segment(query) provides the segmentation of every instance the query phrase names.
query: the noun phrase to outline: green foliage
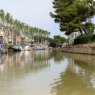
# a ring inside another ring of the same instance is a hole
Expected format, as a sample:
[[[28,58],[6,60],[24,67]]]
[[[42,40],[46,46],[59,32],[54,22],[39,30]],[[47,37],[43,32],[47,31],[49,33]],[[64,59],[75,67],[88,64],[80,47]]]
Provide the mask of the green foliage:
[[[79,29],[80,33],[82,28],[85,29],[86,29],[85,25],[90,17],[91,19],[95,14],[95,1],[93,0],[54,0],[53,5],[54,5],[53,8],[55,9],[55,13],[50,13],[51,17],[55,19],[54,20],[55,22],[60,24],[60,29],[61,31],[65,31],[66,33],[66,35],[68,35],[72,33],[73,31],[74,33],[76,29]]]
[[[81,37],[81,35],[77,37],[74,41],[75,46],[77,44],[83,44],[94,41],[95,39],[95,34],[89,34],[87,35],[82,35]]]
[[[89,23],[87,23],[83,26],[86,28],[87,32],[87,34],[91,34],[94,33],[95,25],[95,24]]]
[[[60,45],[61,45],[65,42],[67,42],[67,39],[63,37],[60,36],[60,35],[56,35],[52,38],[54,39],[50,39],[50,46],[53,47],[60,47]]]
[[[66,39],[65,38],[60,36],[61,35],[58,35],[54,36],[54,41],[56,44],[56,46],[59,46],[65,42],[66,42]]]
[[[6,33],[9,37],[9,31],[11,34],[15,34],[13,35],[18,36],[20,33],[25,35],[26,36],[31,39],[31,38],[35,36],[36,37],[41,37],[48,38],[48,37],[50,34],[51,33],[45,30],[40,29],[35,27],[31,27],[31,26],[16,19],[12,19],[14,18],[8,13],[5,13],[4,10],[1,9],[0,12],[0,22],[1,20],[0,25],[0,29],[3,29],[4,33],[5,31]]]
[[[49,47],[56,47],[56,42],[55,44],[54,39],[50,38],[49,39],[49,44],[50,42]]]

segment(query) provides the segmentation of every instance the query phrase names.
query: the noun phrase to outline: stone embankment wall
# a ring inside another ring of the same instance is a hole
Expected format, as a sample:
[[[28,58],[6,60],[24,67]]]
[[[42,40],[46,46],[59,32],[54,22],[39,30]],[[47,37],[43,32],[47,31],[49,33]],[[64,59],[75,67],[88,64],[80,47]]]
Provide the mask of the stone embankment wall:
[[[78,45],[72,46],[68,46],[61,49],[61,51],[66,52],[74,53],[85,54],[95,54],[95,43],[90,43],[88,44]]]

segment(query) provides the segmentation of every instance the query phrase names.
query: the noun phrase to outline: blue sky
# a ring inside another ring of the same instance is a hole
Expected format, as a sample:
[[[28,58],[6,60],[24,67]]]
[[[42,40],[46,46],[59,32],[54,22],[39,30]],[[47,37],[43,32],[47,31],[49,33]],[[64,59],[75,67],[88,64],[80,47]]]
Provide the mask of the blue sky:
[[[36,27],[49,31],[51,34],[50,38],[51,37],[53,37],[55,35],[60,35],[65,37],[64,33],[60,32],[59,29],[59,25],[55,23],[54,23],[53,19],[49,16],[49,12],[53,12],[52,3],[53,0],[0,0],[0,9],[4,9],[6,11],[4,12],[9,12],[13,17],[30,25],[34,27]]]

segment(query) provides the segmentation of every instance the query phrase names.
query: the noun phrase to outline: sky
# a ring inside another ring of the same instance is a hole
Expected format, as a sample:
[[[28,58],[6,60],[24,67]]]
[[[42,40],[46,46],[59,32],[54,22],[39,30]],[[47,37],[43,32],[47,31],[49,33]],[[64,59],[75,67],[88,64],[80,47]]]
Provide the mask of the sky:
[[[26,23],[34,27],[40,28],[44,30],[48,30],[46,31],[50,32],[50,37],[53,37],[55,35],[61,35],[62,37],[66,37],[63,32],[60,32],[59,29],[59,24],[56,24],[52,18],[50,17],[49,13],[54,11],[53,7],[52,7],[53,5],[52,4],[53,0],[0,0],[0,9],[2,9],[6,12],[9,12],[13,17],[14,18]]]

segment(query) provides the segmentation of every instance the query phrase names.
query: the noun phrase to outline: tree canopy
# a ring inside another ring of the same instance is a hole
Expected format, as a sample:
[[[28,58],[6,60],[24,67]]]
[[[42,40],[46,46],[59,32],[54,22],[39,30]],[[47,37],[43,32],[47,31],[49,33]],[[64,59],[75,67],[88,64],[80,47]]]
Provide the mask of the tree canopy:
[[[82,33],[83,30],[87,35],[88,32],[86,28],[86,27],[86,25],[89,25],[89,27],[87,27],[88,28],[92,28],[93,26],[92,22],[89,22],[89,19],[93,18],[93,17],[95,14],[95,0],[54,0],[53,5],[54,10],[55,8],[55,13],[50,13],[51,17],[55,19],[54,20],[55,22],[60,24],[60,30],[65,32],[66,35],[68,35],[72,33],[73,32],[80,31],[81,35]]]
[[[55,47],[61,47],[59,46],[66,42],[67,44],[68,40],[68,39],[65,38],[60,36],[61,35],[57,35],[53,36],[53,39],[50,39],[50,46]]]
[[[8,34],[19,35],[21,33],[30,38],[31,39],[33,37],[42,37],[47,38],[48,35],[49,37],[50,32],[47,31],[36,27],[33,27],[25,23],[13,18],[10,14],[11,13],[5,13],[3,9],[1,9],[0,12],[0,30],[3,30],[8,37],[10,35]]]

